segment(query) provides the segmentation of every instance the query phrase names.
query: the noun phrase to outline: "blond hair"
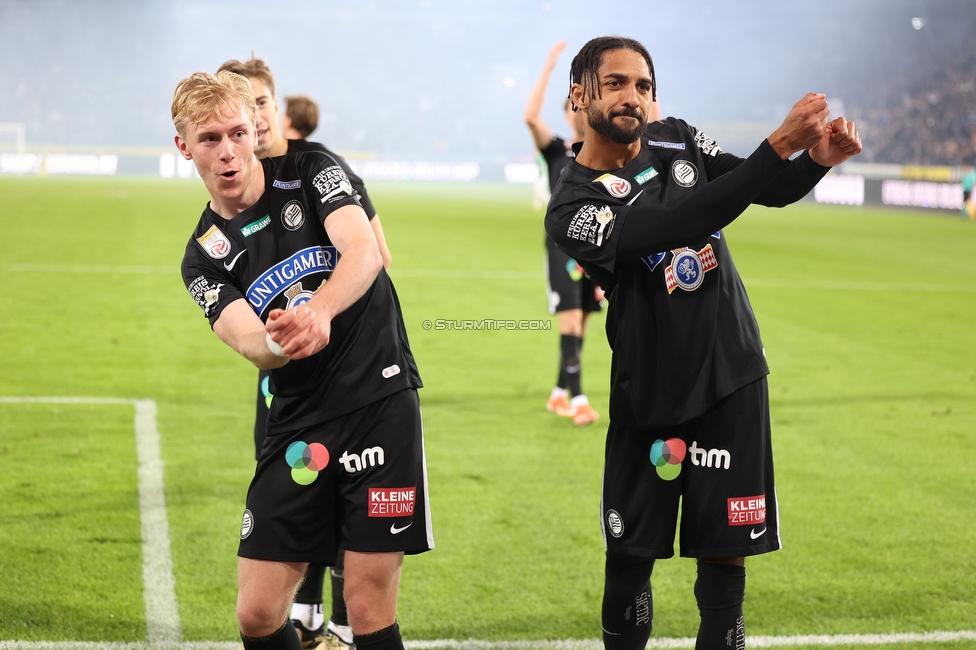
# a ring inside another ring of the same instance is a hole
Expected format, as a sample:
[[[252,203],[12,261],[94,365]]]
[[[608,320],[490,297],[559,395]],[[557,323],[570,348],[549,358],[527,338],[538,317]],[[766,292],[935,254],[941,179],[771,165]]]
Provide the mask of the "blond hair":
[[[204,72],[197,72],[179,82],[176,87],[171,108],[173,123],[181,137],[185,139],[190,125],[202,123],[226,108],[242,109],[249,121],[253,124],[256,118],[256,104],[249,81],[245,77],[229,71],[222,71],[214,75]]]

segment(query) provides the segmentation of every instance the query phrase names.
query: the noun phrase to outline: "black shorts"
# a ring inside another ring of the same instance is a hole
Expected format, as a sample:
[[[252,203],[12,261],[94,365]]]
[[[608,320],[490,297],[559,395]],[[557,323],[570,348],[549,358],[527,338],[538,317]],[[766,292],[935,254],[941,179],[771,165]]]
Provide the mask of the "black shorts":
[[[601,510],[605,544],[609,549],[628,555],[652,558],[672,558],[680,501],[681,516],[679,540],[681,557],[726,558],[766,553],[781,548],[774,481],[766,378],[761,379],[734,392],[698,418],[669,428],[645,430],[626,429],[609,423]]]
[[[287,433],[267,436],[247,496],[238,555],[242,557],[285,562],[309,562],[333,566],[338,548],[352,551],[421,553],[434,547],[429,511],[422,425],[417,391],[410,388],[328,422]]]
[[[550,314],[573,309],[581,309],[585,312],[596,312],[601,310],[601,306],[595,295],[596,285],[589,277],[585,276],[583,270],[576,261],[557,248],[553,243],[547,242],[546,276],[547,280],[547,294]]]

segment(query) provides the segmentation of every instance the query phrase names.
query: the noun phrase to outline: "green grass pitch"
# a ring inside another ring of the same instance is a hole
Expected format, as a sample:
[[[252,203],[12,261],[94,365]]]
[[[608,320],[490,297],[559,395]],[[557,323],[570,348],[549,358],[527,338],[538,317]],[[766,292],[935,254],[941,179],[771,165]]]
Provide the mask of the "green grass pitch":
[[[746,620],[749,635],[858,634],[976,629],[976,555],[972,544],[976,509],[976,224],[949,216],[804,204],[781,210],[751,209],[725,232],[758,316],[772,373],[769,378],[784,550],[747,561]],[[544,403],[556,374],[557,332],[545,307],[541,218],[524,186],[377,184],[371,187],[393,254],[393,274],[425,385],[422,395],[436,550],[405,560],[399,615],[405,639],[598,639],[602,576],[599,495],[606,419],[582,429],[545,411]],[[0,180],[0,369],[0,395],[144,398],[156,401],[176,587],[184,640],[235,641],[236,539],[244,496],[253,466],[252,427],[256,371],[216,339],[183,287],[178,270],[183,248],[207,198],[200,180],[4,178]],[[0,640],[125,642],[145,640],[136,459],[131,410],[121,405],[0,404]],[[696,635],[693,561],[659,561],[654,573],[655,638]],[[609,358],[602,316],[595,316],[584,349],[584,387],[598,411],[607,413]],[[424,330],[423,321],[536,319],[552,324],[551,330]],[[904,644],[892,648],[960,648],[960,643]]]

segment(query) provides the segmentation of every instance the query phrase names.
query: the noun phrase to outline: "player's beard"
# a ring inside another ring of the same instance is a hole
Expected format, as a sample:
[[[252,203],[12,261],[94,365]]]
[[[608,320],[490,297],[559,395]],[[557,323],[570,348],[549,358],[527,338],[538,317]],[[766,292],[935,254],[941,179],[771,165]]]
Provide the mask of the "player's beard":
[[[605,116],[597,107],[590,105],[587,109],[587,119],[590,127],[600,135],[613,142],[626,145],[632,143],[640,138],[647,126],[647,122],[643,114],[638,108],[626,109],[619,109],[611,112]],[[638,125],[630,129],[623,128],[614,123],[613,119],[620,116],[629,116],[638,120]]]

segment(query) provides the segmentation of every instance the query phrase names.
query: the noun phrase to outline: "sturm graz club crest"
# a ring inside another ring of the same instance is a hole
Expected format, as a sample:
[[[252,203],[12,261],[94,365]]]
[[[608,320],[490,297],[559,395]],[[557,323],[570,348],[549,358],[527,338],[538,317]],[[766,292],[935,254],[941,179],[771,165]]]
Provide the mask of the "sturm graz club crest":
[[[698,179],[698,171],[695,165],[688,161],[679,159],[674,161],[672,168],[672,175],[676,183],[683,187],[691,187],[695,185]]]
[[[624,529],[624,525],[621,517],[617,511],[611,509],[606,512],[606,523],[608,532],[615,538],[620,538]]]
[[[250,510],[245,510],[242,520],[240,536],[242,540],[247,538],[252,532],[254,523],[252,514]]]
[[[290,231],[295,231],[303,225],[304,221],[304,211],[302,205],[299,201],[291,200],[282,208],[281,215],[282,224]]]

